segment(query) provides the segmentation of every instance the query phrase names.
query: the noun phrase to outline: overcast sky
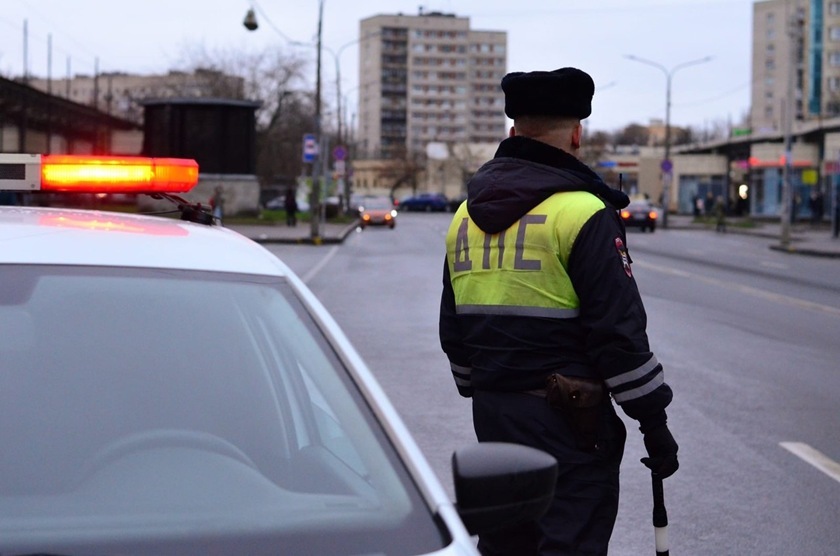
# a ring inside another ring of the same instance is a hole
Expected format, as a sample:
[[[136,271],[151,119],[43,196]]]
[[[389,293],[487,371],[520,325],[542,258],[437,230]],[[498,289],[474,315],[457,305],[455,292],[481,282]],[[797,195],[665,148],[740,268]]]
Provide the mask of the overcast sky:
[[[592,75],[597,87],[589,129],[616,130],[630,123],[648,124],[651,119],[665,117],[667,71],[685,63],[713,56],[710,62],[680,68],[672,72],[671,121],[676,126],[710,127],[715,122],[739,123],[750,107],[752,0],[375,0],[324,0],[323,45],[339,54],[342,85],[354,112],[358,65],[359,20],[376,14],[418,14],[418,7],[469,17],[472,29],[508,31],[508,71],[548,70],[576,65]],[[48,36],[52,41],[52,77],[65,78],[68,58],[72,73],[93,74],[97,58],[100,71],[122,71],[145,74],[166,72],[184,62],[184,53],[190,49],[258,51],[290,41],[314,42],[317,30],[319,0],[3,0],[0,15],[0,74],[16,76],[22,75],[26,42],[30,75],[48,76]],[[264,20],[256,32],[247,32],[242,24],[247,9],[254,6],[267,15],[274,28]],[[324,55],[323,78],[326,86],[335,82],[335,61],[328,53]],[[659,64],[664,70],[625,58],[628,54]],[[24,42],[24,20],[29,33]],[[312,81],[315,71],[313,48]]]

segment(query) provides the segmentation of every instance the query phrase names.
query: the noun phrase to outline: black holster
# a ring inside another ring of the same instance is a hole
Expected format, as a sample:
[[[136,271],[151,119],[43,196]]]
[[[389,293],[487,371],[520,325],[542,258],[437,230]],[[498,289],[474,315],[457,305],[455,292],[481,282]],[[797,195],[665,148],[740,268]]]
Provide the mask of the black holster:
[[[580,449],[589,452],[598,450],[598,433],[601,421],[602,405],[606,397],[606,391],[603,381],[574,377],[568,377],[555,373],[546,378],[546,399],[551,407],[563,413],[566,417],[575,438],[577,444]]]

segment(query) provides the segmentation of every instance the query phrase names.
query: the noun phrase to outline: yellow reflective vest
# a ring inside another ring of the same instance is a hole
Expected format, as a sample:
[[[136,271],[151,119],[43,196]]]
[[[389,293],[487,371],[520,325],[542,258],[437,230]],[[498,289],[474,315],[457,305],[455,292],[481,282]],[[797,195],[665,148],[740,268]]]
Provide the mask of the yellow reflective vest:
[[[567,271],[570,254],[579,231],[595,212],[605,209],[605,202],[591,193],[580,191],[568,191],[554,194],[535,207],[508,229],[496,234],[487,234],[470,219],[465,202],[459,207],[449,228],[446,240],[449,273],[455,297],[457,314],[519,315],[563,319],[578,317],[580,303]]]

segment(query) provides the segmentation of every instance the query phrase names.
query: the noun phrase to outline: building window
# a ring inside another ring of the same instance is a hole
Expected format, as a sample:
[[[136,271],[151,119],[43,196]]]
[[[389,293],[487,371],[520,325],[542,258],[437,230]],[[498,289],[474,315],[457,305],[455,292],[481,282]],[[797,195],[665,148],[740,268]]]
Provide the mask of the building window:
[[[840,2],[836,1],[833,1],[829,2],[829,7],[828,11],[830,15],[840,15]]]
[[[834,67],[840,67],[840,51],[834,51],[829,53],[829,64]]]
[[[840,40],[840,27],[836,26],[831,26],[829,29],[829,40],[834,41],[836,41]]]

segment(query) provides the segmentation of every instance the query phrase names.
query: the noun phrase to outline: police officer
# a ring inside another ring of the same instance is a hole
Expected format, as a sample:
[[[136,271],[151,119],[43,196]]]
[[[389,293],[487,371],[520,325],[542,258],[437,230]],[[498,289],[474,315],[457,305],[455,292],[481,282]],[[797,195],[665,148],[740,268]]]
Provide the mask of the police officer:
[[[667,426],[666,409],[673,397],[660,364],[648,346],[645,310],[633,275],[625,235],[617,210],[630,203],[625,194],[609,187],[577,157],[582,137],[581,121],[590,115],[594,84],[589,74],[568,66],[559,70],[509,73],[502,80],[506,115],[515,121],[508,138],[501,142],[493,159],[482,166],[468,184],[468,198],[455,213],[447,235],[440,317],[440,339],[460,395],[472,398],[474,428],[479,441],[513,442],[542,449],[556,457],[560,469],[552,506],[539,522],[514,524],[503,530],[478,536],[482,554],[531,554],[606,555],[618,508],[620,467],[626,434],[612,402],[638,422],[648,454],[642,461],[656,475],[667,478],[677,470],[677,445]]]

